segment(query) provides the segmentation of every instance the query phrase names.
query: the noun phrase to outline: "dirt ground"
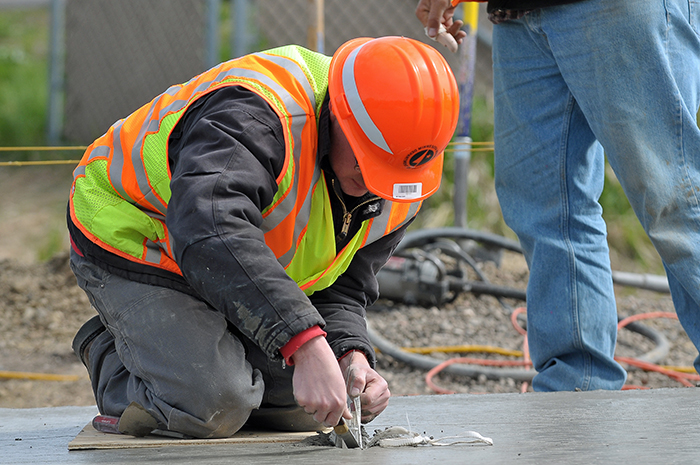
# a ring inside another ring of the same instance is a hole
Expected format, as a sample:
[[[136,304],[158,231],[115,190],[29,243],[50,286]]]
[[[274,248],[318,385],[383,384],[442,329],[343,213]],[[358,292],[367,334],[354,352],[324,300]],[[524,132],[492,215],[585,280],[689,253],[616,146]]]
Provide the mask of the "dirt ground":
[[[95,404],[85,371],[71,350],[71,339],[82,323],[95,314],[68,267],[68,243],[64,222],[65,206],[71,175],[71,166],[47,167],[0,168],[0,332],[0,408],[23,408]],[[516,350],[522,349],[523,338],[512,328],[508,311],[493,297],[461,293],[452,303],[430,308],[412,306],[381,300],[368,311],[368,320],[373,329],[398,346],[411,347],[481,344]],[[413,368],[380,353],[378,369],[389,382],[393,395],[435,394],[425,382],[425,371]],[[468,378],[457,375],[439,374],[433,381],[443,388],[465,393],[519,392],[522,384],[507,378],[491,380],[483,376]],[[662,333],[670,342],[670,352],[661,364],[690,366],[697,353],[676,320],[656,319],[643,323]],[[624,316],[653,311],[674,312],[669,295],[627,288],[618,288],[619,313]],[[493,282],[523,289],[527,280],[527,270],[521,256],[507,253],[499,268],[488,262],[484,268]],[[627,330],[621,330],[616,354],[627,356],[639,355],[652,349],[653,345],[645,338]],[[679,383],[661,375],[630,370],[628,383],[650,388],[681,387]],[[65,380],[26,379],[31,376],[45,378],[45,374],[73,377]],[[434,353],[433,357],[447,359],[458,354]],[[472,354],[470,356],[495,358],[491,355]],[[511,306],[519,306],[522,302],[508,301]]]

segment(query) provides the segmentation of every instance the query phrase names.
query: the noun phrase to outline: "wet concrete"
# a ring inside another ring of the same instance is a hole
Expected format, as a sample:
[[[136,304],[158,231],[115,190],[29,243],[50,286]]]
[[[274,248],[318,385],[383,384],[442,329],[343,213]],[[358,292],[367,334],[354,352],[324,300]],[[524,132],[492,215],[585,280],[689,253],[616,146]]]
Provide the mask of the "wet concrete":
[[[667,464],[700,462],[700,429],[697,422],[700,409],[700,391],[696,387],[642,391],[610,392],[606,391],[580,392],[397,397],[391,400],[389,408],[368,427],[369,432],[389,426],[410,426],[413,431],[438,438],[473,430],[493,439],[494,446],[475,445],[431,446],[350,450],[292,444],[267,444],[192,446],[182,445],[142,449],[68,451],[68,444],[91,419],[96,412],[95,407],[67,407],[40,409],[0,409],[0,463],[16,464],[71,463],[124,464],[138,462],[178,464],[221,464],[240,463],[304,465],[339,463],[386,464],[508,464],[579,464],[604,463]]]

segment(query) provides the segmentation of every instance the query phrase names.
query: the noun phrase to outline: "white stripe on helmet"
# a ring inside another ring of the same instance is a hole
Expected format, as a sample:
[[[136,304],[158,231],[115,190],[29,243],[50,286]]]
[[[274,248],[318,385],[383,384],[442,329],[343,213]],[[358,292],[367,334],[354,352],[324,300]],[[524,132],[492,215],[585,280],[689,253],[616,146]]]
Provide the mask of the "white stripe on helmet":
[[[354,65],[356,57],[360,50],[364,47],[366,43],[361,45],[351,52],[346,61],[343,67],[342,76],[342,81],[348,104],[352,113],[361,129],[371,142],[386,151],[393,154],[382,134],[370,117],[359,95],[354,75]]]

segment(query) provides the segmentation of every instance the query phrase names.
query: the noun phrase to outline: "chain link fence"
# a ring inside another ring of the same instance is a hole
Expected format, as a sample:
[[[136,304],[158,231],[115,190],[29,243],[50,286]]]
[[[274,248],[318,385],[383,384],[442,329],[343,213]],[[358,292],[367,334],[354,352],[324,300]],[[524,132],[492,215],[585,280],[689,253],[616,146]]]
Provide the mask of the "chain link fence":
[[[241,54],[289,44],[299,44],[331,54],[344,42],[355,37],[368,36],[400,35],[417,39],[434,46],[443,53],[457,75],[464,58],[452,53],[426,37],[422,26],[414,15],[416,0],[323,0],[323,33],[319,42],[316,32],[316,0],[105,0],[51,0],[55,17],[57,10],[65,16],[60,26],[64,37],[62,85],[56,87],[63,92],[60,138],[63,142],[74,144],[89,144],[118,119],[126,116],[174,83],[183,82],[220,61]],[[481,59],[477,67],[477,84],[490,88],[490,52],[482,43],[476,50]],[[228,39],[230,52],[218,52]],[[62,41],[59,33],[56,42]]]
[[[206,0],[68,0],[65,6],[65,89],[64,138],[72,142],[87,144],[103,133],[116,120],[129,114],[174,83],[184,81],[205,70],[205,46]]]
[[[400,35],[428,42],[421,25],[414,15],[416,1],[412,0],[324,0],[324,20],[325,28],[324,53],[330,55],[343,43],[350,39],[363,36],[373,37],[389,35]],[[308,30],[312,28],[315,20],[314,3],[308,0],[262,0],[255,3],[257,24],[257,28],[266,45],[271,47],[293,43],[308,45],[314,39],[308,37]]]
[[[423,27],[415,16],[416,0],[324,0],[324,29],[323,52],[331,56],[337,48],[348,40],[358,37],[376,37],[390,35],[404,36],[416,39],[433,46],[443,54],[457,75],[464,57],[449,51],[426,36]],[[315,19],[314,2],[310,0],[261,0],[250,2],[250,7],[253,11],[248,13],[248,18],[254,18],[255,26],[253,33],[249,30],[258,40],[258,47],[262,49],[295,43],[312,47],[316,40],[310,35]],[[485,4],[480,6],[479,23],[479,40],[477,48],[476,84],[481,94],[489,93],[492,87],[490,38],[491,26],[485,13]]]

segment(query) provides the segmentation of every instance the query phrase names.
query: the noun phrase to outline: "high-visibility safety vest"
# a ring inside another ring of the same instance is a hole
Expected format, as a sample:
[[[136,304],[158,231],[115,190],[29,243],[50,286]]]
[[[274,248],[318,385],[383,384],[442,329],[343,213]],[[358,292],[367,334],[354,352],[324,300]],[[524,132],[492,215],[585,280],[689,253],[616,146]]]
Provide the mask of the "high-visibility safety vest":
[[[175,85],[124,119],[117,122],[88,148],[76,169],[70,197],[70,214],[73,222],[87,238],[104,249],[129,260],[182,274],[173,257],[171,240],[165,221],[170,195],[170,171],[168,161],[168,139],[172,130],[192,103],[208,93],[226,86],[243,86],[264,98],[278,115],[282,124],[286,146],[285,161],[277,180],[278,189],[271,204],[264,209],[261,228],[266,242],[288,274],[307,295],[331,285],[347,268],[358,249],[398,229],[418,212],[421,203],[398,203],[386,201],[381,215],[364,221],[359,231],[337,254],[328,186],[317,162],[318,117],[327,89],[330,57],[295,46],[286,46],[232,60],[221,64],[180,85]]]

